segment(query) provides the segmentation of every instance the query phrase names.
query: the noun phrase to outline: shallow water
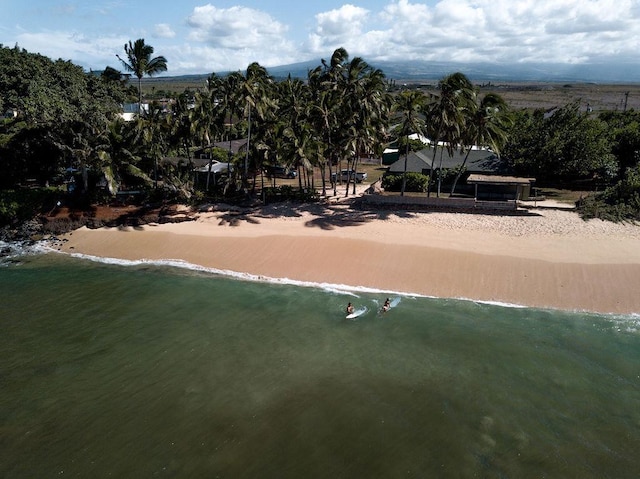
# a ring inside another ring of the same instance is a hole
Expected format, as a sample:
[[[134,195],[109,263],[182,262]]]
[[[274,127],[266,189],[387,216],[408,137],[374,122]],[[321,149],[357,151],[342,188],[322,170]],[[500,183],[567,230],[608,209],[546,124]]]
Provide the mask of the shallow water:
[[[194,270],[154,265],[110,265],[53,254],[20,257],[0,267],[0,478],[69,476],[106,477],[639,477],[640,469],[640,319],[506,307],[453,300],[404,297],[388,314],[377,313],[386,295],[236,280]],[[355,320],[346,320],[343,310],[348,301],[369,311]]]

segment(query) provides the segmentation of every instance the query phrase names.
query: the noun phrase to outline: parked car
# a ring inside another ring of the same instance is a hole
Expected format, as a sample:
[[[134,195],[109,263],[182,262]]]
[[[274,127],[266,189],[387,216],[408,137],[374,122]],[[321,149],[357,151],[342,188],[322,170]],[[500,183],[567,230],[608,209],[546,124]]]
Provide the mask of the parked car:
[[[345,182],[348,180],[353,180],[355,175],[355,180],[358,184],[367,179],[367,172],[354,172],[354,170],[342,169],[339,174],[340,181]],[[335,182],[337,177],[336,172],[333,172],[331,176],[331,182]]]
[[[294,169],[288,168],[284,166],[267,166],[265,170],[266,175],[269,177],[281,178],[285,178],[292,179],[297,177],[297,171]]]

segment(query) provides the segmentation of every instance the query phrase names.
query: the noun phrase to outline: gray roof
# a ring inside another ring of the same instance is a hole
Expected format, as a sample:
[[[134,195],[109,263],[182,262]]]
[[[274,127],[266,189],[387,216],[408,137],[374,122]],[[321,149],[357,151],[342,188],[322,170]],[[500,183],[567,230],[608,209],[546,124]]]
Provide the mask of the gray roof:
[[[501,169],[501,162],[497,156],[492,151],[486,150],[472,150],[469,154],[466,165],[467,171],[473,173],[498,173]],[[428,147],[416,152],[410,152],[407,159],[407,172],[429,173],[433,156],[433,147]],[[438,148],[434,165],[434,169],[439,169],[442,154],[442,169],[455,168],[463,164],[466,152],[462,153],[455,150],[451,156],[445,148]],[[390,173],[402,173],[404,169],[405,156],[401,152],[397,161],[390,165],[389,170]]]
[[[491,175],[471,174],[467,179],[467,184],[478,184],[501,185],[529,185],[535,182],[535,178],[507,176]]]

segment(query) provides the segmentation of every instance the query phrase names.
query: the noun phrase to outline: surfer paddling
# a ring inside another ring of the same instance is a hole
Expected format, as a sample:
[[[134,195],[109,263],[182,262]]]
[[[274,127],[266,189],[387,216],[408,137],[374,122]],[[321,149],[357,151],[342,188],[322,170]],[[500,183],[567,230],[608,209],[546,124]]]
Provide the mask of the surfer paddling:
[[[389,298],[387,298],[384,303],[382,309],[382,311],[383,313],[388,311],[390,308],[391,307]]]

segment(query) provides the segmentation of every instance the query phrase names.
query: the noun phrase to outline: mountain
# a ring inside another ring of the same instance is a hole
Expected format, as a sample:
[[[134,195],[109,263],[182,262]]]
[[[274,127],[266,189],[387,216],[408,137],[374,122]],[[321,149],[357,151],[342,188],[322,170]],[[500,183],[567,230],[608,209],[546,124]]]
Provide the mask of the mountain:
[[[451,73],[462,72],[471,79],[477,81],[514,81],[581,82],[616,83],[640,83],[640,64],[588,64],[514,63],[466,63],[444,62],[408,61],[367,61],[373,67],[381,69],[390,80],[403,81],[438,80]],[[268,68],[269,73],[276,77],[286,77],[289,73],[293,77],[306,78],[308,71],[320,65],[322,61],[318,60]]]
[[[365,59],[370,65],[383,71],[388,79],[404,82],[436,81],[451,73],[462,72],[473,81],[488,82],[504,81],[509,82],[574,82],[620,84],[631,84],[640,83],[640,63],[611,63],[570,64],[534,63],[471,63],[408,61],[370,61]],[[309,71],[321,65],[321,59],[267,68],[268,72],[277,79],[283,79],[290,75],[295,78],[306,79]],[[204,81],[210,75],[204,73],[179,76],[147,78],[142,81],[152,83],[159,81]],[[215,72],[222,77],[230,72]]]

